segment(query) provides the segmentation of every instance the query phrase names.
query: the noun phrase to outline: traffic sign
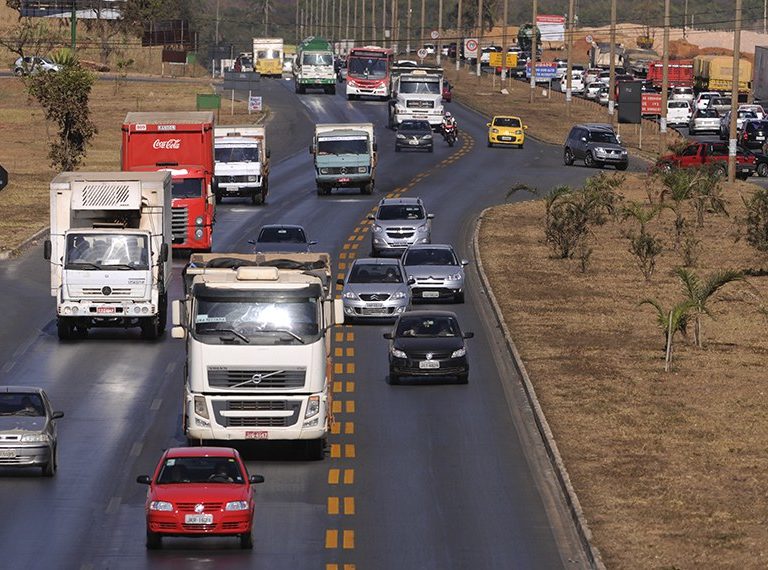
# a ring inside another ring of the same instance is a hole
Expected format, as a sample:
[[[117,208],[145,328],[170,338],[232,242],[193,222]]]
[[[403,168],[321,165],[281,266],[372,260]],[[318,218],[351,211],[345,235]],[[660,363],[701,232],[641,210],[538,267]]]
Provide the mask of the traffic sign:
[[[589,44],[591,44],[593,43],[593,39],[592,35],[588,35],[585,37],[585,41]]]
[[[435,30],[434,30],[430,33],[430,37],[434,40],[438,39],[440,36],[440,35],[439,31]]]
[[[8,173],[1,165],[0,168],[0,190],[4,189],[7,186],[8,182]]]
[[[249,98],[249,109],[248,107],[249,112],[253,111],[254,112],[258,112],[262,111],[263,107],[263,101],[261,96],[254,96],[250,95]]]
[[[661,115],[662,107],[662,94],[658,93],[642,93],[641,97],[641,115]]]
[[[477,50],[478,52],[478,43],[477,39],[472,38],[468,38],[464,40],[464,57],[468,59],[478,58]]]
[[[417,56],[422,60],[427,57],[428,53],[428,51],[424,48],[422,48],[417,51]]]
[[[549,62],[545,63],[541,62],[536,62],[536,78],[539,80],[547,80],[556,78],[557,74],[557,64],[553,62]],[[530,62],[526,67],[526,77],[530,78],[531,74]]]

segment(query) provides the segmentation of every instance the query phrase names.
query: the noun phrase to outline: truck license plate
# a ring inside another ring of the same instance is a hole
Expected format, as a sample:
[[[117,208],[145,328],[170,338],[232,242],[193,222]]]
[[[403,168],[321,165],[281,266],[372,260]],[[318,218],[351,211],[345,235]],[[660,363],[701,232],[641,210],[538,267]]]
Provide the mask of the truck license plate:
[[[756,140],[765,140],[765,136],[755,136]]]
[[[245,436],[246,439],[258,439],[256,440],[264,439],[264,440],[268,439],[268,432],[263,430],[257,431],[246,431]]]
[[[114,314],[117,310],[113,307],[97,307],[97,314]]]
[[[185,517],[185,523],[187,524],[208,525],[213,524],[213,514],[186,514]]]
[[[419,364],[419,368],[422,369],[439,369],[440,365],[439,361],[430,360],[426,360],[424,361],[420,361]]]
[[[7,459],[16,457],[16,450],[12,449],[4,449],[0,450],[0,458],[5,458]]]
[[[342,177],[338,179],[338,183],[345,183],[350,182],[351,179],[348,177]]]

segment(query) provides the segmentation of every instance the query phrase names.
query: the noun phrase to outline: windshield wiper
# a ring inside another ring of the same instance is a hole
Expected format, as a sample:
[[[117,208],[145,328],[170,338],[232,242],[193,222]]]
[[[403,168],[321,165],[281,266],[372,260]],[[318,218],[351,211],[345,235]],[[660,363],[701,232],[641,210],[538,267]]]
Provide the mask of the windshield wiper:
[[[101,268],[104,269],[110,269],[131,270],[135,270],[136,268],[137,267],[131,264],[110,264],[108,265],[102,265]]]
[[[71,262],[66,265],[65,269],[76,269],[87,268],[97,270],[101,270],[101,266],[91,262]]]
[[[218,333],[229,333],[234,335],[242,340],[246,343],[250,344],[249,340],[246,336],[239,332],[233,329],[229,328],[214,328],[209,330],[203,331],[199,331],[203,334]],[[224,338],[220,336],[220,340],[224,340]]]
[[[268,332],[266,333],[274,332],[287,334],[291,336],[303,344],[305,344],[304,339],[292,331],[288,329],[264,329],[260,332]]]

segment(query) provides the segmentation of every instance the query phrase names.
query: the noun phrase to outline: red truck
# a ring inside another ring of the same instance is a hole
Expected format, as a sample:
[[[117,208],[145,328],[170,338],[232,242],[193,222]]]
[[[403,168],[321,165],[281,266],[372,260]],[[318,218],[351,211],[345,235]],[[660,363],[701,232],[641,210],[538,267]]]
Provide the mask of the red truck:
[[[699,167],[706,165],[715,165],[722,175],[727,174],[728,160],[728,143],[714,142],[699,142],[690,144],[678,153],[670,153],[660,157],[655,166],[654,170],[667,171],[674,167],[681,168]],[[755,155],[738,148],[736,158],[736,177],[742,179],[746,179],[755,173],[757,162]]]
[[[212,179],[214,171],[214,116],[212,112],[131,112],[127,113],[122,128],[122,171],[170,171],[172,176],[172,248],[205,252],[211,251],[215,199],[212,190]]]
[[[693,60],[670,60],[668,67],[668,76],[669,88],[678,87],[693,87],[694,83],[694,75]],[[663,61],[656,61],[650,63],[648,68],[647,79],[652,81],[657,88],[662,88],[663,70]]]

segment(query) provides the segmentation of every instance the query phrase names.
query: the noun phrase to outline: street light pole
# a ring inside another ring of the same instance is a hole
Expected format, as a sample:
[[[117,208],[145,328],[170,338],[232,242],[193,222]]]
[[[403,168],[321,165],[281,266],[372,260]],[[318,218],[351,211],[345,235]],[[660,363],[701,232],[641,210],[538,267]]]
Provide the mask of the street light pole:
[[[442,50],[442,37],[443,33],[442,29],[443,9],[443,0],[439,0],[438,3],[438,28],[437,26],[439,36],[436,47],[436,61],[438,66],[442,65],[441,64]]]
[[[569,0],[568,24],[567,35],[568,33],[567,44],[567,63],[566,96],[566,107],[567,117],[571,117],[572,91],[572,72],[574,25],[574,0]]]
[[[507,63],[508,39],[507,35],[508,15],[508,4],[509,0],[504,0],[502,30],[502,53],[501,76],[501,82],[504,83],[506,82],[508,70],[507,69]]]
[[[479,25],[479,29],[477,46],[476,71],[477,77],[480,78],[481,74],[481,60],[482,50],[480,46],[480,40],[482,39],[484,26],[483,23],[483,0],[478,0],[477,21]],[[535,4],[536,0],[534,0]]]
[[[538,29],[536,20],[538,11],[537,0],[533,0],[532,28],[531,39],[531,50],[530,59],[531,63],[530,84],[530,93],[529,102],[533,103],[535,98],[536,78],[536,53],[538,48],[537,43],[537,31]]]
[[[736,166],[737,138],[737,125],[739,85],[740,49],[740,40],[742,20],[742,0],[735,0],[735,15],[734,36],[732,81],[729,138],[728,177],[729,182],[735,182]]]
[[[411,54],[411,28],[412,6],[412,0],[407,0],[407,17],[406,26],[407,40],[406,49],[407,53]]]
[[[662,70],[662,94],[660,123],[659,135],[660,153],[664,152],[666,148],[667,126],[667,111],[669,84],[669,39],[670,17],[670,0],[665,0],[664,27]]]
[[[421,11],[420,18],[421,16],[420,29],[420,45],[424,45],[425,33],[425,0],[421,0]]]
[[[456,51],[456,71],[458,72],[460,69],[460,65],[461,55],[463,51],[463,45],[458,45],[463,42],[462,25],[462,0],[458,0],[457,26]]]
[[[611,11],[610,34],[610,48],[609,55],[610,59],[609,74],[609,92],[608,111],[612,122],[615,108],[615,89],[616,85],[615,76],[615,54],[616,32],[616,20],[617,0],[611,0]]]

